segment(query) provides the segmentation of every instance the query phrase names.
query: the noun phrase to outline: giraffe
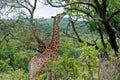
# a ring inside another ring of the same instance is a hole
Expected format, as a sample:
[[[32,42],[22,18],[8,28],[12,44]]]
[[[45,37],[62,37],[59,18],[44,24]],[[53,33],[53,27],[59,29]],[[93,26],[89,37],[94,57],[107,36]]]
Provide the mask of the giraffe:
[[[29,65],[30,78],[33,80],[34,80],[35,76],[46,66],[47,66],[48,63],[50,58],[54,59],[52,60],[57,60],[58,55],[58,51],[59,45],[60,44],[59,41],[59,24],[61,20],[61,19],[67,14],[63,12],[63,13],[58,14],[55,16],[50,17],[54,19],[53,28],[53,32],[52,39],[50,43],[45,49],[42,54],[39,54],[35,56],[30,60]]]

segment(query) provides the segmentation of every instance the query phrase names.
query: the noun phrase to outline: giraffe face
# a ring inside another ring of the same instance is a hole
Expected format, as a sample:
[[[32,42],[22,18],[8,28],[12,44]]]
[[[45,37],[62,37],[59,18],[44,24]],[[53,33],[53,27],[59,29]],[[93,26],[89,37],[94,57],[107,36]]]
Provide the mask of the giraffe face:
[[[57,16],[52,16],[52,18],[54,18],[57,24],[59,24],[61,20],[66,14],[65,12],[61,13],[56,15]]]

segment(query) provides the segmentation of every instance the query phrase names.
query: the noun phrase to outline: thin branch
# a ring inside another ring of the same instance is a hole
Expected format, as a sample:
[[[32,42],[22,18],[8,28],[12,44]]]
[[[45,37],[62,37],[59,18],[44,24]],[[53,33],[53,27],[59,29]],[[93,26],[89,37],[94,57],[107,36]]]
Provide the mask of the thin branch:
[[[81,39],[80,38],[77,32],[73,21],[71,21],[72,26],[73,30],[74,31],[79,42],[84,43],[86,41],[84,41]],[[97,45],[93,44],[92,44],[88,42],[86,42],[88,45],[95,46]],[[98,47],[96,47],[96,48],[97,48]]]
[[[17,0],[16,0],[19,5],[26,9],[31,13],[32,13],[30,9],[24,5],[22,4]]]
[[[107,22],[108,22],[116,15],[120,13],[120,9],[119,9],[113,13],[108,19]]]
[[[49,0],[46,1],[53,7],[64,7],[74,4],[82,4],[87,5],[93,7],[96,11],[96,6],[95,6],[92,4],[88,2],[83,1],[85,2],[81,1],[73,2],[66,4],[56,5],[52,4]]]
[[[83,43],[84,41],[80,39],[79,35],[78,34],[74,25],[74,22],[72,20],[71,22],[73,30],[74,31],[79,42]]]
[[[16,37],[12,34],[11,33],[11,38],[19,41],[27,46],[27,49],[33,50],[41,53],[44,52],[38,49],[33,47],[34,46],[29,46],[29,44],[28,46],[29,42],[21,40],[21,39]]]
[[[93,19],[95,18],[89,13],[83,10],[76,8],[71,8],[68,10],[76,10],[81,12],[87,15]],[[66,9],[68,9],[67,7]]]
[[[96,9],[97,15],[98,13],[101,18],[101,11],[102,13],[100,6],[100,4],[98,0],[94,0],[94,2],[96,6]]]
[[[33,31],[33,34],[37,43],[38,43],[38,47],[39,51],[43,52],[45,50],[46,46],[42,39],[40,39],[37,32],[35,31]]]
[[[30,21],[33,26],[33,24],[34,12],[36,8],[37,0],[35,0],[34,3],[34,4],[31,8],[30,17],[31,15]],[[32,4],[31,3],[31,5],[32,5]]]
[[[100,7],[99,1],[98,0],[94,0],[94,2],[96,5],[97,9],[101,8]]]
[[[4,40],[5,40],[7,36],[9,36],[10,33],[5,34],[4,36],[0,41],[0,46]]]
[[[34,3],[33,11],[35,11],[37,2],[37,0],[35,0]]]
[[[97,18],[90,14],[90,13],[80,9],[76,8],[72,8],[68,10],[74,10],[79,11],[85,14],[95,21],[96,20],[98,20],[102,22],[104,21],[100,18]],[[68,9],[67,7],[66,9]]]
[[[68,37],[78,40],[77,38],[65,32],[62,33],[64,34]]]
[[[33,5],[27,0],[23,0],[32,8],[33,8]],[[35,0],[35,1],[36,1],[37,0]]]

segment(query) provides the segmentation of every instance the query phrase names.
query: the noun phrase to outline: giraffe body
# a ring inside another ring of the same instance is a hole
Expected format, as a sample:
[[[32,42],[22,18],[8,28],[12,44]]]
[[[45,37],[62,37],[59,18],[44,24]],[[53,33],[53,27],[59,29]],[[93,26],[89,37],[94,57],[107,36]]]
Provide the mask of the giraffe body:
[[[65,14],[66,13],[63,13],[59,14],[55,15],[57,16],[52,16],[53,19],[54,17],[53,31],[52,39],[50,43],[45,49],[43,53],[35,56],[30,60],[29,65],[30,78],[34,80],[34,77],[46,66],[47,66],[48,63],[50,58],[55,59],[53,60],[57,60],[58,55],[59,41],[59,29],[58,25]]]
[[[53,56],[52,54],[54,52],[50,49],[48,49],[46,50],[41,54],[34,56],[31,60],[29,64],[30,76],[32,78],[33,78],[41,71],[39,70],[43,70],[41,69],[46,66],[48,62],[49,58],[54,58],[52,59],[57,58],[56,54],[57,55],[55,52]],[[47,53],[48,52],[50,53]]]

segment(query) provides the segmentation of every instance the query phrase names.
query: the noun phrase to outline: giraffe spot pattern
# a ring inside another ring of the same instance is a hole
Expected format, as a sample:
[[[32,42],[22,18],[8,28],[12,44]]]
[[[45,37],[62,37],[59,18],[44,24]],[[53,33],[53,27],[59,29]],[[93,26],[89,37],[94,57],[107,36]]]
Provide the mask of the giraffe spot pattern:
[[[43,67],[45,67],[48,63],[49,58],[53,58],[53,59],[57,60],[58,55],[59,41],[59,33],[58,29],[59,31],[59,26],[58,25],[60,21],[65,14],[66,13],[61,13],[63,14],[56,14],[58,15],[51,17],[54,18],[54,22],[53,27],[54,31],[53,29],[53,35],[51,43],[46,47],[43,53],[33,57],[30,61],[29,64],[29,66],[30,70],[29,68],[31,78],[33,79],[39,72],[40,71],[41,71]]]

